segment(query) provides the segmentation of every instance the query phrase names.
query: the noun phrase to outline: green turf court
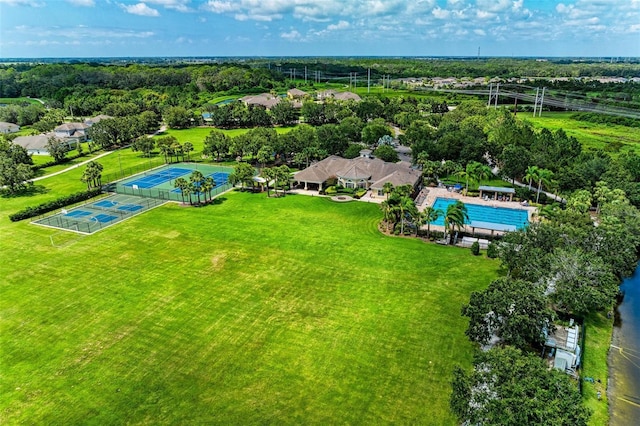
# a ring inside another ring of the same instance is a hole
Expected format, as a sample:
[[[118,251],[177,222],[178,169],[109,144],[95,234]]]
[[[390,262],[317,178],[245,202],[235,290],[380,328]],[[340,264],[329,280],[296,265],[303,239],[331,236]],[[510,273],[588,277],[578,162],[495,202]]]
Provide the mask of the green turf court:
[[[163,200],[184,201],[180,190],[175,188],[175,179],[182,177],[188,181],[190,176],[193,171],[200,171],[205,177],[212,176],[216,184],[211,195],[215,196],[231,188],[232,187],[227,180],[229,174],[233,172],[233,169],[228,167],[211,165],[196,163],[174,163],[150,170],[115,183],[111,189],[120,194],[143,197],[154,198]]]
[[[61,209],[58,213],[33,221],[32,223],[43,226],[76,232],[84,234],[91,234],[105,228],[165,203],[163,200],[115,194],[98,200],[92,200],[82,205],[67,209]]]

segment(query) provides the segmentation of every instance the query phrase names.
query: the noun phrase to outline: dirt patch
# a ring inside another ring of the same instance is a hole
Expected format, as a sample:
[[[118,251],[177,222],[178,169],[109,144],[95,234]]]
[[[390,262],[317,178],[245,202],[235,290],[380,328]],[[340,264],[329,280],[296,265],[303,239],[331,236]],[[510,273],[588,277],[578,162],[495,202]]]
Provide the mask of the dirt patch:
[[[219,253],[221,254],[217,254],[211,258],[211,262],[212,266],[215,270],[221,270],[224,266],[225,265],[227,256],[226,253]]]

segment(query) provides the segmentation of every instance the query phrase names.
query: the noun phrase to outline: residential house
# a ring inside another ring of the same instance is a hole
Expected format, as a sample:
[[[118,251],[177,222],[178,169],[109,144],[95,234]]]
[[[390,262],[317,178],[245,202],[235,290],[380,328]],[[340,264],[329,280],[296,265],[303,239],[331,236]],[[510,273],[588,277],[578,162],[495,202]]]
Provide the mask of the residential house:
[[[56,127],[54,130],[55,136],[68,142],[70,146],[87,140],[88,139],[86,130],[91,126],[84,123],[74,122],[65,123]]]
[[[297,100],[305,98],[308,94],[308,93],[296,88],[293,88],[287,91],[287,97],[293,100]]]
[[[30,136],[20,136],[14,139],[12,142],[26,149],[29,154],[38,155],[50,155],[46,146],[50,137],[56,137],[55,133],[49,133],[45,134],[42,134]]]
[[[344,92],[338,92],[334,90],[324,90],[326,91],[321,91],[316,94],[317,99],[321,101],[324,100],[333,98],[333,99],[345,101],[348,100],[360,101],[361,97],[354,93],[346,91]]]
[[[0,122],[0,134],[6,134],[18,132],[20,130],[20,126],[17,125],[17,124],[5,122]]]
[[[241,103],[242,101],[246,106],[253,105],[259,105],[265,107],[266,109],[270,109],[281,101],[281,98],[268,93],[264,93],[257,95],[251,95],[240,98]]]
[[[101,114],[94,117],[86,119],[84,122],[87,126],[91,127],[92,125],[97,123],[105,119],[110,119],[114,117],[108,115],[102,114]]]

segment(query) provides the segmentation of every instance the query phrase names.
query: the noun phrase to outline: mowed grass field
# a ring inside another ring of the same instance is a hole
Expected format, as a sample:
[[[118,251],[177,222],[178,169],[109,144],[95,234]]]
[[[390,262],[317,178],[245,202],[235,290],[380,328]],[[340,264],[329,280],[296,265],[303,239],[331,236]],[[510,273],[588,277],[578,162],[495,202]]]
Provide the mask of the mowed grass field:
[[[470,366],[473,348],[464,334],[467,322],[459,314],[471,291],[484,288],[497,274],[497,263],[461,249],[428,244],[418,240],[383,236],[376,228],[381,215],[377,205],[356,202],[342,204],[318,197],[292,196],[268,200],[264,194],[227,193],[215,204],[200,209],[168,204],[60,248],[52,247],[48,238],[56,231],[24,223],[11,224],[4,214],[25,200],[2,199],[0,226],[0,295],[0,423],[5,424],[263,424],[394,423],[457,424],[448,407],[452,370],[455,364]]]
[[[575,112],[543,112],[541,117],[532,117],[532,113],[519,113],[518,117],[530,122],[536,130],[540,130],[544,128],[555,131],[561,128],[570,136],[574,136],[582,145],[584,150],[593,149],[598,149],[611,150],[610,143],[618,143],[622,144],[619,151],[612,150],[611,154],[615,156],[627,152],[635,152],[640,154],[640,131],[636,128],[618,125],[594,123],[577,120],[571,117]]]

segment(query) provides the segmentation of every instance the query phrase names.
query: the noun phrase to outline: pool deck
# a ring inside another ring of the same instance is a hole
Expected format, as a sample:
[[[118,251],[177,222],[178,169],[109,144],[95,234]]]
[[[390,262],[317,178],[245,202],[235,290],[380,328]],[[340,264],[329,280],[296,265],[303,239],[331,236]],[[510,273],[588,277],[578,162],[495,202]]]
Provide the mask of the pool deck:
[[[450,191],[445,188],[433,187],[427,187],[429,192],[421,204],[417,206],[419,211],[423,211],[427,206],[432,206],[437,198],[454,199],[459,200],[467,204],[473,204],[485,206],[509,208],[519,210],[527,210],[529,223],[533,221],[533,215],[537,208],[530,206],[524,206],[515,201],[510,202],[508,201],[486,200],[479,197],[473,197],[465,196],[458,192]],[[444,230],[444,226],[434,225],[432,224],[430,229],[440,231]],[[464,227],[468,232],[471,231],[468,225]],[[477,234],[482,234],[487,232],[476,231]],[[421,227],[426,230],[426,224]],[[496,234],[502,234],[499,231],[495,231]]]

